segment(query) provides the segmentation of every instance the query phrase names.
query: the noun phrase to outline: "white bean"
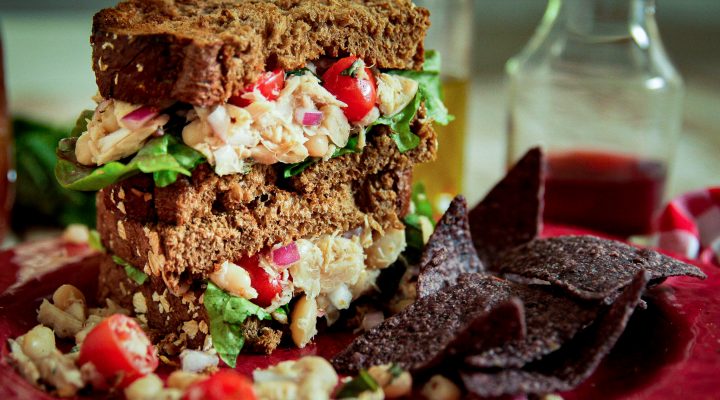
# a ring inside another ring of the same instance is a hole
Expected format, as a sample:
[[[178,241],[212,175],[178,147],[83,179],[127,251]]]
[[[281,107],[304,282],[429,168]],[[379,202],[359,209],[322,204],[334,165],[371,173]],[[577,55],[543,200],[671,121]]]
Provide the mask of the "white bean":
[[[23,336],[22,347],[23,352],[31,359],[34,361],[47,357],[51,354],[56,351],[55,335],[52,330],[42,325],[37,325]]]
[[[265,147],[265,146],[261,144],[256,146],[251,150],[252,158],[258,163],[267,165],[274,164],[278,161],[276,156]]]
[[[316,135],[311,137],[310,137],[308,141],[304,144],[310,156],[315,157],[323,157],[327,153],[329,145],[328,137],[325,135]]]
[[[299,348],[303,348],[307,345],[317,332],[316,326],[317,322],[317,303],[315,298],[304,295],[295,303],[292,311],[290,328],[293,341]]]
[[[141,378],[136,380],[131,384],[125,388],[124,393],[127,400],[147,400],[156,399],[163,389],[163,382],[155,373],[151,373]]]
[[[456,400],[460,399],[461,393],[459,388],[450,380],[440,375],[433,375],[430,379],[423,387],[421,393],[427,400]]]
[[[73,304],[78,303],[85,304],[85,297],[81,291],[75,287],[69,284],[65,284],[56,289],[52,297],[54,305],[63,310],[65,310]]]

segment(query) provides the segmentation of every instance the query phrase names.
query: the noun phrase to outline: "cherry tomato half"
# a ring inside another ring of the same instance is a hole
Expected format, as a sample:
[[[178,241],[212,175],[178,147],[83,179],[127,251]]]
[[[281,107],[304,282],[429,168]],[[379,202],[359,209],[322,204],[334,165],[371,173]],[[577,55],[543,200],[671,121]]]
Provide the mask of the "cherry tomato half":
[[[251,279],[251,286],[258,292],[258,297],[252,300],[256,305],[263,307],[269,306],[276,295],[282,291],[282,285],[277,277],[272,277],[259,265],[259,255],[252,256],[241,259],[237,264],[247,271]]]
[[[284,86],[285,74],[282,69],[276,69],[276,70],[263,73],[254,84],[247,85],[242,92],[230,98],[227,102],[240,107],[244,107],[250,104],[250,101],[241,97],[243,94],[253,92],[256,88],[268,101],[276,100]]]
[[[356,57],[351,56],[340,59],[327,70],[323,75],[323,86],[339,100],[347,104],[343,111],[350,122],[356,122],[362,120],[374,106],[377,98],[375,79],[370,69],[366,67],[363,69],[359,68],[357,62],[362,62]],[[364,70],[364,74],[359,73]]]
[[[80,366],[90,361],[99,373],[108,381],[113,381],[121,375],[120,387],[126,386],[136,379],[154,371],[158,365],[158,358],[157,351],[139,325],[132,318],[119,314],[115,314],[100,322],[87,335],[80,348],[79,361]]]
[[[225,369],[218,372],[211,376],[207,379],[194,383],[187,388],[181,400],[256,400],[251,380],[243,375],[232,370]]]

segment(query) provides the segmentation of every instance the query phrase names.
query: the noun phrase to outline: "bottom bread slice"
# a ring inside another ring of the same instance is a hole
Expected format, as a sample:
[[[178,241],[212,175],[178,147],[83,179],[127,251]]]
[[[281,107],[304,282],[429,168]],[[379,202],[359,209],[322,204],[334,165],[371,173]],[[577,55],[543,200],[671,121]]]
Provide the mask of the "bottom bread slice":
[[[124,266],[118,265],[108,253],[101,259],[99,276],[98,297],[101,303],[108,299],[131,311],[136,318],[144,325],[152,340],[162,354],[176,355],[185,349],[200,350],[208,345],[209,327],[208,313],[202,303],[202,295],[205,289],[204,284],[199,282],[181,296],[172,295],[159,277],[149,277],[143,284],[139,284],[128,276]],[[243,324],[245,343],[242,352],[263,353],[270,354],[280,344],[286,330],[283,326],[275,321],[261,321],[251,316]]]

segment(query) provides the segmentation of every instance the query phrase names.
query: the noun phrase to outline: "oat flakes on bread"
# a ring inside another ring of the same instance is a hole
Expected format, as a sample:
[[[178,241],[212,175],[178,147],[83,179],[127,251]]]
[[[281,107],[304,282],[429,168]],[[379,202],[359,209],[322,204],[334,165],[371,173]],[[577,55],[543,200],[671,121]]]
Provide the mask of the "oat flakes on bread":
[[[357,1],[335,0],[312,1],[290,0],[266,1],[238,0],[167,1],[159,0],[131,0],[101,11],[94,16],[91,41],[93,52],[93,67],[101,96],[135,103],[158,105],[170,100],[205,106],[222,103],[249,83],[253,82],[261,72],[278,68],[289,70],[304,67],[306,63],[324,57],[358,56],[368,63],[382,69],[420,69],[424,59],[423,39],[430,23],[428,11],[407,0],[371,0]]]

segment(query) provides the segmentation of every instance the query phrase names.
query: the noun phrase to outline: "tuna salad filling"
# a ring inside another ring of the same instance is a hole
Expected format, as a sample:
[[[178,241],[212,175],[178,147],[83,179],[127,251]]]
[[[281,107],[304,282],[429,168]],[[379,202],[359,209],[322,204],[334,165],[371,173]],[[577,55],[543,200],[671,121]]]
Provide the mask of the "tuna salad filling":
[[[190,175],[192,169],[201,163],[208,162],[218,175],[247,173],[254,164],[280,164],[286,178],[299,173],[308,165],[353,152],[362,152],[366,136],[374,125],[388,125],[401,153],[414,148],[420,139],[410,131],[410,125],[421,103],[427,108],[427,118],[446,124],[450,119],[439,95],[439,70],[436,53],[428,52],[424,71],[380,70],[368,67],[362,60],[351,56],[337,60],[322,60],[298,70],[288,71],[277,70],[265,72],[252,84],[223,104],[206,107],[177,103],[159,107],[128,103],[115,99],[96,98],[97,108],[82,113],[70,138],[64,139],[58,147],[59,162],[55,173],[64,187],[80,190],[97,190],[135,173],[152,173],[158,186],[166,186],[174,182],[179,174]]]

